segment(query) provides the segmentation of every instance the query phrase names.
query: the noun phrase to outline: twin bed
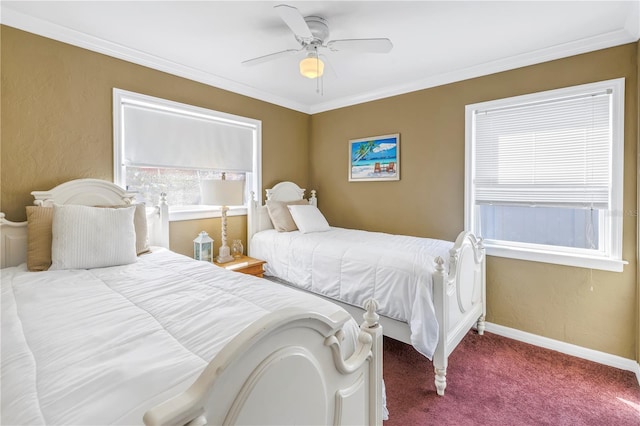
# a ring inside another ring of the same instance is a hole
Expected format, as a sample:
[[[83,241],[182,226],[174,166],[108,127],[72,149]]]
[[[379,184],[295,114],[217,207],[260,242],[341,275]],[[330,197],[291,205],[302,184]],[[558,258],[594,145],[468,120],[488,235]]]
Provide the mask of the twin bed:
[[[345,310],[319,298],[185,257],[158,246],[166,242],[166,204],[144,216],[149,222],[144,236],[132,221],[135,207],[127,208],[135,195],[105,181],[85,179],[65,183],[49,191],[33,193],[43,216],[54,211],[49,226],[52,269],[40,272],[29,271],[27,265],[33,265],[34,238],[48,226],[35,227],[35,219],[30,215],[27,223],[12,223],[0,216],[2,271],[1,292],[2,424],[190,424],[383,424],[382,336],[373,301],[369,302],[366,318],[360,328]],[[149,251],[138,255],[136,242],[146,242],[148,232]],[[113,264],[95,263],[114,256]],[[85,206],[125,206],[97,209]]]
[[[276,232],[267,207],[250,203],[248,219],[249,254],[267,261],[265,275],[285,286],[190,259],[168,251],[168,214],[166,202],[147,210],[144,237],[136,226],[126,234],[104,226],[88,237],[120,254],[119,245],[134,233],[137,244],[147,238],[150,249],[127,264],[82,268],[63,256],[85,258],[87,253],[73,253],[74,242],[60,246],[61,218],[78,206],[129,206],[135,196],[108,182],[88,179],[66,182],[49,191],[33,193],[36,207],[55,209],[53,271],[30,272],[25,261],[31,224],[9,222],[0,213],[2,277],[2,424],[13,424],[149,424],[382,424],[385,409],[382,375],[382,329],[390,337],[409,343],[434,362],[436,392],[444,394],[448,356],[472,326],[483,332],[485,308],[484,252],[480,240],[463,231],[454,242],[325,227],[287,232]],[[304,190],[287,181],[267,191],[267,202],[318,206],[315,194],[304,201]],[[353,318],[365,318],[359,328]],[[106,207],[111,215],[124,215]]]
[[[288,204],[291,209],[298,209],[299,203],[317,206],[317,198],[314,190],[308,200],[303,198],[305,190],[291,182],[281,182],[266,191],[266,203],[261,206],[254,202],[250,206],[248,225],[249,255],[265,261],[265,277],[289,286],[311,292],[341,305],[356,318],[363,314],[364,301],[373,298],[378,301],[382,327],[385,335],[412,345],[433,362],[436,390],[439,395],[444,395],[449,355],[473,326],[481,335],[484,331],[485,306],[485,255],[481,240],[467,232],[461,232],[455,242],[331,227],[324,223],[318,228],[315,221],[305,223],[304,229],[279,233],[288,226],[285,221],[280,227],[273,208]]]

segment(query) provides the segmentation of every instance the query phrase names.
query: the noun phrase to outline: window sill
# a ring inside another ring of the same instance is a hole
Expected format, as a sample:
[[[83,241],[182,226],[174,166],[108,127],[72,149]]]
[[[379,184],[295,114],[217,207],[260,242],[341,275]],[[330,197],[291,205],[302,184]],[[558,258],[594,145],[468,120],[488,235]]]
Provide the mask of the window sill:
[[[492,256],[539,262],[601,270],[615,272],[622,272],[624,266],[629,262],[619,259],[615,259],[596,256],[591,256],[561,252],[557,252],[536,250],[512,247],[507,247],[489,243],[485,241],[486,254]]]
[[[196,207],[194,208],[175,210],[170,209],[169,214],[169,222],[203,219],[218,218],[222,216],[220,208],[203,207],[201,208]],[[232,207],[227,212],[227,216],[240,216],[247,215],[247,207]]]

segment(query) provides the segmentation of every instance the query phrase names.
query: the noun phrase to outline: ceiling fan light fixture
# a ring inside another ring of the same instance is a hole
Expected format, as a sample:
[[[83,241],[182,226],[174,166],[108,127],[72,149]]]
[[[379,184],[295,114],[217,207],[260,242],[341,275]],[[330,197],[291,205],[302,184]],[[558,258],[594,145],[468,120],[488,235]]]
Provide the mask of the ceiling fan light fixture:
[[[312,79],[317,78],[322,76],[324,71],[324,62],[320,59],[314,55],[310,55],[299,62],[300,72],[304,77]]]

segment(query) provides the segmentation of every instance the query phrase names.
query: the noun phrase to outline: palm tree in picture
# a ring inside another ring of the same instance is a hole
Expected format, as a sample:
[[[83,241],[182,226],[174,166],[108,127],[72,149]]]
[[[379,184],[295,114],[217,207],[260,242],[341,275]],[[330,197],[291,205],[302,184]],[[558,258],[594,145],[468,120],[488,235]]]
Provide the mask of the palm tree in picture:
[[[367,141],[359,144],[358,147],[357,151],[355,153],[355,157],[356,157],[352,164],[356,163],[367,155],[374,148],[376,144],[375,141]]]

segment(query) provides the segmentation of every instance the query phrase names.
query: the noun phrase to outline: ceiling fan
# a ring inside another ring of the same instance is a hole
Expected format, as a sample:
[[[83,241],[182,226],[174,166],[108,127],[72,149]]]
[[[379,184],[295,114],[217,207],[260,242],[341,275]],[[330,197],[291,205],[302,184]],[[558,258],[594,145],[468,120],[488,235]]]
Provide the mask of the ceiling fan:
[[[324,62],[327,57],[321,53],[327,51],[333,52],[346,51],[361,53],[388,53],[393,47],[392,42],[387,38],[350,39],[334,40],[328,40],[330,33],[328,23],[324,18],[317,16],[310,16],[304,17],[297,8],[283,4],[274,7],[281,18],[292,31],[301,48],[297,49],[289,49],[242,61],[242,65],[255,65],[283,57],[305,52],[305,57],[300,62],[300,71],[303,76],[310,78],[317,78],[322,76],[324,71]]]

